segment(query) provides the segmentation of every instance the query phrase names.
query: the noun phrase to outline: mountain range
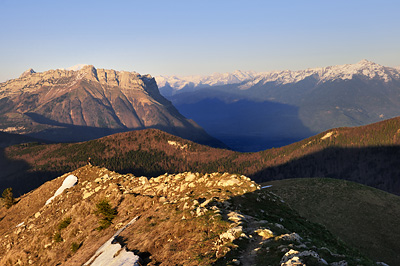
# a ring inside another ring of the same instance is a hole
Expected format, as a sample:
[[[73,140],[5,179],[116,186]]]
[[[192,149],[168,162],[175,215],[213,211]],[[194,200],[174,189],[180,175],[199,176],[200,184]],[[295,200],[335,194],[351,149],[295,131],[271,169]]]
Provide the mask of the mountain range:
[[[143,75],[133,72],[98,69],[90,65],[83,65],[75,71],[60,69],[37,73],[32,69],[25,71],[19,78],[0,83],[0,130],[6,132],[23,134],[42,139],[59,142],[64,141],[80,141],[93,139],[114,133],[147,128],[157,128],[188,139],[215,146],[223,146],[223,144],[210,136],[194,122],[183,117],[170,102],[159,93],[155,80],[149,75]]]
[[[310,69],[298,71],[277,71],[261,73],[247,72],[231,82],[238,75],[234,73],[219,75],[225,77],[218,83],[218,75],[203,78],[200,82],[189,77],[172,77],[168,79],[163,77],[160,88],[161,93],[168,97],[181,113],[187,117],[193,119],[209,133],[237,151],[258,151],[273,147],[283,146],[335,127],[365,125],[400,115],[400,72],[398,68],[387,67],[365,60],[355,64],[351,64]],[[205,82],[211,78],[213,82]]]
[[[209,147],[154,129],[139,130],[115,134],[98,139],[77,143],[65,143],[47,144],[27,136],[0,132],[0,191],[11,186],[16,195],[21,195],[9,209],[0,206],[0,263],[6,265],[95,265],[129,261],[135,265],[183,264],[188,265],[301,265],[387,265],[380,260],[396,266],[399,252],[397,242],[400,199],[399,165],[400,143],[400,116],[365,126],[334,128],[287,146],[254,153],[244,153]],[[343,180],[334,180],[321,177],[351,180],[387,191],[393,194]]]
[[[197,90],[201,88],[205,88],[213,86],[231,84],[239,83],[248,80],[250,80],[261,74],[254,71],[242,71],[238,70],[231,73],[215,73],[209,76],[202,76],[198,75],[181,77],[177,76],[156,76],[155,78],[159,87],[162,88],[162,94],[164,95],[171,96],[175,94],[189,91],[193,91]]]

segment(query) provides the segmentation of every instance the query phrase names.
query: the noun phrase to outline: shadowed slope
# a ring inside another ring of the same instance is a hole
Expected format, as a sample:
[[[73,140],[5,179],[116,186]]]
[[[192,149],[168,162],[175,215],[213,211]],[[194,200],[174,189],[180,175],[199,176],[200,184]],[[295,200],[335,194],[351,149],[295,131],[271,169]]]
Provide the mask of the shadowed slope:
[[[140,175],[153,176],[167,172],[174,173],[185,171],[211,172],[222,171],[244,174],[259,182],[277,179],[305,177],[331,177],[355,181],[382,189],[392,193],[399,193],[399,182],[400,164],[398,159],[400,140],[399,136],[400,118],[396,118],[378,123],[356,128],[341,128],[330,130],[299,142],[283,147],[255,153],[242,153],[226,150],[207,147],[168,134],[158,130],[147,130],[122,133],[87,142],[66,144],[36,145],[24,145],[9,147],[4,150],[7,157],[14,160],[23,160],[29,164],[29,170],[21,174],[25,181],[36,175],[43,178],[43,173],[50,173],[48,176],[69,171],[86,164],[90,156],[93,164],[106,167],[110,169],[124,173],[129,172]],[[15,186],[27,183],[15,178]]]
[[[272,185],[268,190],[275,193],[283,199],[301,215],[311,221],[323,224],[333,233],[338,236],[349,244],[355,246],[375,260],[383,261],[391,265],[396,265],[400,260],[400,247],[398,244],[398,237],[400,234],[400,228],[397,226],[400,222],[400,197],[372,188],[355,183],[341,180],[316,178],[306,178],[302,179],[294,179],[269,182],[263,185]]]

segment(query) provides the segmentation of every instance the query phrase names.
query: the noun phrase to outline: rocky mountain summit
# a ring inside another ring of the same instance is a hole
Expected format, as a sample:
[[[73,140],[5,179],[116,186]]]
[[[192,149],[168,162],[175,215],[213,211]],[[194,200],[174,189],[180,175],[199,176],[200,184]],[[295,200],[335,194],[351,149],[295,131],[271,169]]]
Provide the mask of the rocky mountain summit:
[[[18,79],[10,80],[0,84],[0,130],[12,133],[30,134],[35,137],[57,141],[77,141],[91,139],[114,133],[136,129],[157,128],[187,138],[204,143],[210,142],[218,145],[218,141],[212,138],[194,122],[183,117],[159,92],[154,78],[149,75],[143,75],[133,72],[98,69],[90,65],[85,65],[77,71],[60,69],[37,73],[32,69],[27,70]]]
[[[268,191],[268,187],[261,187],[245,176],[222,173],[203,174],[187,172],[173,175],[165,174],[155,178],[137,177],[131,174],[122,175],[103,168],[87,165],[46,183],[37,189],[17,199],[17,203],[8,209],[0,208],[0,265],[106,265],[158,265],[359,265],[376,265],[344,244],[320,225],[311,223],[300,216],[276,195]]]

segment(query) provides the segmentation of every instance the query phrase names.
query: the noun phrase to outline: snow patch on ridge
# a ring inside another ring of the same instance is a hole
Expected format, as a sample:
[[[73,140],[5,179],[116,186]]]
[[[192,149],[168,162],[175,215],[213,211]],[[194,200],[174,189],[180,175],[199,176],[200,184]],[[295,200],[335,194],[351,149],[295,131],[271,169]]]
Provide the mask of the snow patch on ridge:
[[[188,145],[186,144],[183,145],[178,142],[174,141],[168,140],[168,144],[172,146],[176,146],[182,150],[185,149],[187,149]]]
[[[16,224],[16,228],[21,226],[24,225],[24,222],[19,223],[17,226]]]
[[[322,138],[321,136],[321,140],[327,139],[328,138],[332,136],[334,132],[330,132],[326,133]]]
[[[139,266],[140,257],[136,255],[132,252],[127,250],[126,247],[122,247],[120,243],[116,239],[122,231],[132,224],[137,220],[138,216],[133,218],[130,222],[120,229],[108,240],[99,248],[96,252],[84,265],[109,266]]]
[[[49,204],[55,197],[59,195],[66,189],[68,189],[72,187],[77,183],[78,179],[77,177],[71,174],[72,175],[67,176],[65,180],[64,180],[62,184],[57,190],[53,196],[46,201],[45,205]]]

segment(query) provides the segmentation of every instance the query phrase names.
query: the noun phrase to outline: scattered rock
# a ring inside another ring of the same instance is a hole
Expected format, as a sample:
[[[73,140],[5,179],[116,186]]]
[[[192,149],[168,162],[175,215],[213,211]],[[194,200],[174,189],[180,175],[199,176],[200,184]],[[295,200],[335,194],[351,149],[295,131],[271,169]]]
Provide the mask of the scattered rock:
[[[242,226],[238,226],[231,228],[226,232],[221,234],[220,237],[221,240],[227,240],[231,242],[236,239],[241,235],[243,230]]]
[[[83,194],[83,199],[85,199],[91,196],[96,192],[93,191],[85,191]]]
[[[319,254],[314,251],[304,251],[300,252],[292,249],[285,253],[285,254],[282,258],[280,264],[281,262],[281,266],[304,265],[301,259],[302,257],[306,257],[311,256],[315,258],[318,261],[319,265],[328,265],[328,263],[323,259],[319,256]]]
[[[185,180],[187,182],[191,182],[195,180],[196,179],[196,175],[195,175],[191,173],[190,173],[186,175]]]
[[[279,236],[279,240],[280,239],[287,241],[294,241],[299,242],[303,239],[296,233],[292,233],[290,234],[286,234]]]
[[[263,240],[270,239],[268,238],[274,237],[274,235],[272,231],[268,229],[258,229],[254,231],[258,234],[258,235],[262,237]]]

